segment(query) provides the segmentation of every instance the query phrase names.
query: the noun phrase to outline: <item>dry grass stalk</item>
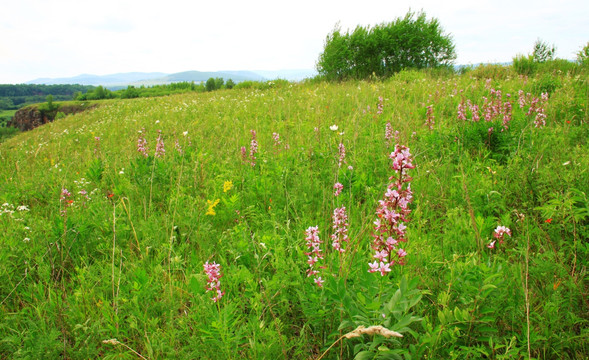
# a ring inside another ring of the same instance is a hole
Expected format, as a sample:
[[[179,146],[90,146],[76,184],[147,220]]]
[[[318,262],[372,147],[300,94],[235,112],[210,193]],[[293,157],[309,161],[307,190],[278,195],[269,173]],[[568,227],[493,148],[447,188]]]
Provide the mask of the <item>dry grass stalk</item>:
[[[367,328],[361,325],[354,330],[344,335],[344,337],[348,339],[356,337],[359,337],[364,334],[371,335],[378,334],[388,338],[391,337],[403,337],[403,335],[397,332],[388,329],[380,325],[375,326],[371,326]]]

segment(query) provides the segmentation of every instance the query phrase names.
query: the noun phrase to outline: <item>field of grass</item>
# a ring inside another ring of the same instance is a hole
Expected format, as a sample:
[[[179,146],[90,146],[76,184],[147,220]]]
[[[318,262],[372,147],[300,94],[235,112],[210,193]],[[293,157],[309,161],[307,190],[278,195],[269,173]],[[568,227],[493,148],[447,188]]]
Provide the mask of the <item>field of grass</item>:
[[[505,70],[488,80],[472,72],[459,76],[434,76],[425,72],[403,71],[388,81],[290,84],[282,82],[254,88],[113,101],[93,110],[61,119],[0,143],[0,277],[0,358],[147,359],[352,359],[582,359],[589,354],[588,268],[589,262],[589,92],[586,74],[521,77]],[[384,237],[400,241],[375,265],[374,237],[385,227]],[[378,335],[376,325],[400,333],[404,337]],[[396,144],[410,149],[396,157],[398,172],[392,166]],[[405,201],[391,199],[395,189]],[[346,251],[340,252],[333,247],[334,240]],[[381,271],[370,272],[369,262]],[[319,240],[310,232],[317,226]]]

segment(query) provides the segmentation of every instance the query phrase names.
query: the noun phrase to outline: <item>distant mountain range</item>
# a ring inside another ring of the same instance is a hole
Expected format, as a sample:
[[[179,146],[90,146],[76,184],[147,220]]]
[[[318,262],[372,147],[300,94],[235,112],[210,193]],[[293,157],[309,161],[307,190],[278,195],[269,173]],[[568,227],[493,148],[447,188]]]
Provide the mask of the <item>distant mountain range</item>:
[[[129,85],[138,86],[148,86],[166,84],[177,82],[194,82],[196,83],[205,82],[210,78],[222,78],[226,81],[231,79],[236,83],[249,80],[254,81],[261,81],[277,79],[283,79],[291,81],[299,81],[314,76],[318,73],[314,70],[302,69],[304,70],[254,71],[220,71],[212,72],[190,71],[169,74],[158,72],[135,72],[100,75],[82,74],[77,76],[65,78],[40,78],[26,82],[26,84],[40,84],[51,85],[60,84],[101,85],[108,88],[125,87]]]

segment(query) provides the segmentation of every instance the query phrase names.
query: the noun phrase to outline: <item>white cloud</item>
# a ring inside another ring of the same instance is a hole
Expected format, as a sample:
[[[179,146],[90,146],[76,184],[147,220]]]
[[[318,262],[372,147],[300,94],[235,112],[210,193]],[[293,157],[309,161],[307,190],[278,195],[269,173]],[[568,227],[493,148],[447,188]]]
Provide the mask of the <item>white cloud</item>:
[[[556,44],[558,57],[571,58],[588,41],[589,25],[585,18],[589,8],[586,1],[469,1],[412,1],[366,0],[361,2],[345,0],[283,2],[263,0],[240,1],[228,0],[222,2],[169,0],[165,1],[105,0],[98,2],[84,2],[73,0],[21,0],[6,3],[0,15],[0,83],[25,81],[40,77],[74,76],[83,73],[103,74],[132,71],[240,70],[302,68],[313,68],[322,49],[325,38],[339,20],[343,30],[391,21],[406,14],[410,8],[415,11],[424,10],[428,16],[438,18],[446,31],[453,35],[459,63],[510,61],[517,53],[529,53],[537,38]]]

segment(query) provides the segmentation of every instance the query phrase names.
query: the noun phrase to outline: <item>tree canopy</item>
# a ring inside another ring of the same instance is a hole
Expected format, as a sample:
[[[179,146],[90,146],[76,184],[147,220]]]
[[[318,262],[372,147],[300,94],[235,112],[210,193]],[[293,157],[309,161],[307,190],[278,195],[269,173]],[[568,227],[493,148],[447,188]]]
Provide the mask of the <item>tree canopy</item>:
[[[373,75],[380,77],[387,77],[406,68],[431,68],[451,65],[456,58],[455,49],[451,36],[444,33],[439,21],[434,18],[428,20],[424,12],[417,13],[408,12],[404,18],[398,18],[392,22],[370,27],[357,26],[352,33],[343,33],[338,26],[327,36],[323,52],[320,56],[317,67],[319,74],[330,80],[341,80],[349,78],[367,78]]]

